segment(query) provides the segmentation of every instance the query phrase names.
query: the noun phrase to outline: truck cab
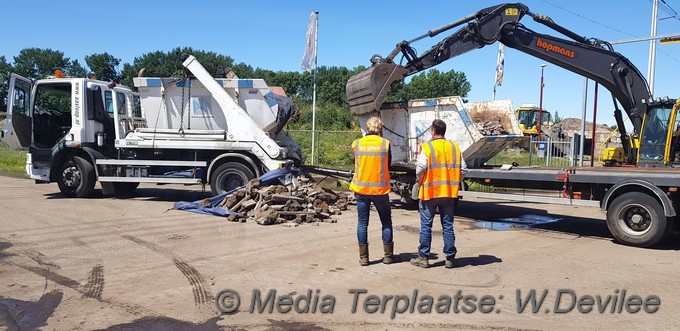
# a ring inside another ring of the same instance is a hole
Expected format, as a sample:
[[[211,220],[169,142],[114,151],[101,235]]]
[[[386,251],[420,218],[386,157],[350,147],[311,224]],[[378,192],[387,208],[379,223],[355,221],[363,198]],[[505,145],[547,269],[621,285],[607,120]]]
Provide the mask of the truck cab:
[[[117,115],[126,116],[139,111],[139,96],[127,88],[104,82],[85,78],[65,78],[58,75],[45,79],[33,81],[12,73],[10,83],[7,116],[8,120],[2,132],[2,137],[13,149],[23,149],[28,151],[26,173],[30,178],[40,181],[50,181],[55,179],[58,171],[63,169],[53,169],[64,156],[62,152],[70,147],[103,146],[108,142],[110,146],[122,128],[114,127],[114,110]],[[104,100],[103,107],[95,107],[95,97],[99,100]]]

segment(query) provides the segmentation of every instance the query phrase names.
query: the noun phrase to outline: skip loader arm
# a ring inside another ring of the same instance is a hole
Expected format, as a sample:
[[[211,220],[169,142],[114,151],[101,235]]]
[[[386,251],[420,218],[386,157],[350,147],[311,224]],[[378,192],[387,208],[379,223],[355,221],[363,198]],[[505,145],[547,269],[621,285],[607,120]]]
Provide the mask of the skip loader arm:
[[[650,95],[646,80],[635,66],[624,56],[612,50],[610,45],[603,41],[583,37],[557,24],[549,17],[532,13],[523,3],[512,3],[486,8],[466,17],[430,31],[412,40],[400,42],[392,52],[385,58],[375,54],[371,60],[372,67],[350,78],[346,87],[351,113],[362,114],[379,110],[393,82],[400,81],[406,77],[435,66],[454,57],[499,41],[505,45],[541,59],[593,80],[602,85],[610,91],[615,102],[615,118],[620,129],[624,152],[630,159],[632,155],[628,136],[625,131],[622,114],[616,103],[617,100],[633,123],[634,133],[639,134]],[[465,24],[465,25],[419,56],[409,44],[427,37],[433,37],[443,32]],[[518,22],[526,15],[571,39],[567,40],[535,32]],[[400,53],[406,62],[403,66],[394,63],[394,58]]]

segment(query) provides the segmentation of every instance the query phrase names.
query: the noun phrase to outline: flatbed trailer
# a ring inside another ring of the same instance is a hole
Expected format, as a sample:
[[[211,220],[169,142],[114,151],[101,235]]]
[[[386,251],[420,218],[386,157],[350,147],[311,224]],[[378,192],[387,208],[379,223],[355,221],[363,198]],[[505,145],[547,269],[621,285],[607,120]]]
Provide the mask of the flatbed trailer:
[[[473,196],[531,202],[598,207],[606,212],[607,226],[616,239],[626,244],[637,246],[650,246],[656,244],[672,233],[678,233],[677,209],[680,198],[677,191],[680,186],[680,175],[675,168],[647,168],[625,167],[610,168],[598,167],[593,168],[571,167],[564,168],[544,167],[504,167],[495,167],[470,169],[465,177],[466,189],[473,183],[495,188],[514,188],[507,193],[498,193],[466,190],[462,194],[463,198]],[[558,193],[550,196],[529,194],[522,194],[522,189],[552,191]]]

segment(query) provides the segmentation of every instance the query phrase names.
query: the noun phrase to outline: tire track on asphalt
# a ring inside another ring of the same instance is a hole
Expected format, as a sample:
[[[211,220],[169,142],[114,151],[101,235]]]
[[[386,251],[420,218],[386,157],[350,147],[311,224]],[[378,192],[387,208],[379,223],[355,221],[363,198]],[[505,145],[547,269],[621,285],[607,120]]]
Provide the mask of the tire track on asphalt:
[[[102,265],[98,264],[91,270],[88,276],[88,283],[84,286],[85,292],[83,295],[84,297],[96,299],[101,301],[104,284],[104,269]]]
[[[148,249],[149,249],[171,260],[188,281],[192,288],[192,292],[194,297],[194,303],[196,306],[212,304],[213,297],[207,288],[204,277],[193,267],[173,253],[157,245],[129,235],[122,235],[122,237]]]
[[[92,288],[95,292],[88,292],[88,287],[81,285],[78,281],[62,275],[56,272],[62,268],[57,264],[48,260],[45,255],[37,251],[26,249],[20,249],[7,239],[0,237],[0,242],[8,243],[7,248],[29,258],[39,264],[39,267],[16,263],[9,261],[0,261],[0,265],[8,265],[20,268],[37,275],[45,278],[45,291],[47,291],[47,283],[50,281],[73,290],[79,293],[85,297],[94,299],[100,302],[123,310],[129,314],[140,317],[151,316],[164,316],[156,312],[143,306],[132,303],[117,302],[113,300],[103,299],[101,296],[104,282],[103,277],[103,266],[98,265],[93,268],[91,275],[94,273],[92,284]],[[96,273],[97,267],[101,267],[101,273]],[[91,297],[87,295],[95,294]],[[90,283],[88,278],[88,284]]]
[[[78,237],[74,237],[76,236],[70,238],[73,243],[77,246],[88,248],[89,248],[89,245],[83,241],[83,240]]]
[[[29,266],[23,264],[4,261],[0,261],[0,265],[9,265],[17,267],[43,277],[60,285],[66,287],[75,291],[86,297],[87,290],[86,287],[81,285],[78,281],[51,271],[45,268]],[[117,302],[117,301],[95,297],[94,299],[99,302],[119,308],[134,316],[154,316],[158,317],[163,315],[156,312],[143,306],[132,303]]]

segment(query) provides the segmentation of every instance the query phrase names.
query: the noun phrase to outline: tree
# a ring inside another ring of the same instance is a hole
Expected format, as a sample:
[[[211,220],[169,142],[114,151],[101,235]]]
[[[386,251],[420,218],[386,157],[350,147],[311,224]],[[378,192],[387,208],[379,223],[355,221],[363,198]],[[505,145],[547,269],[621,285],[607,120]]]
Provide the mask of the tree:
[[[81,65],[77,59],[75,60],[74,60],[70,63],[68,71],[66,73],[67,76],[74,77],[88,77],[88,70]]]
[[[0,112],[5,112],[7,108],[7,98],[9,83],[10,76],[13,70],[11,65],[7,62],[5,56],[0,56]]]
[[[346,93],[346,84],[349,79],[354,73],[353,71],[345,67],[327,67],[323,66],[318,68],[317,75],[317,100],[321,103],[328,103],[337,105],[348,106],[348,103]],[[312,87],[312,81],[308,86]]]
[[[145,67],[145,76],[150,77],[182,77],[184,70],[181,55],[186,54],[194,55],[210,74],[215,75],[218,67],[229,67],[233,65],[233,58],[212,52],[207,52],[193,49],[189,47],[182,48],[178,47],[170,51],[166,52],[159,51],[148,53],[134,59],[133,64],[125,64],[123,70],[123,84],[132,87],[133,85],[132,79],[137,76],[139,71]],[[239,75],[236,71],[234,72]]]
[[[118,71],[117,67],[119,66],[121,60],[105,52],[106,53],[97,53],[85,56],[85,61],[87,65],[91,70],[93,75],[98,79],[103,81],[120,82],[123,76]]]
[[[391,91],[392,96],[387,98],[390,101],[395,101],[452,96],[459,96],[463,98],[467,96],[471,89],[471,84],[467,81],[465,73],[452,70],[442,73],[436,69],[432,69],[427,72],[421,73],[414,76],[409,83],[404,84],[402,83],[396,85]]]
[[[557,110],[555,110],[555,112],[553,122],[554,124],[558,124],[562,122],[563,119],[559,116],[559,114]]]
[[[19,55],[14,57],[14,71],[18,74],[31,79],[41,79],[54,74],[56,70],[62,70],[65,72],[69,72],[70,66],[69,58],[65,58],[63,52],[50,49],[30,48],[25,48],[20,51]]]

